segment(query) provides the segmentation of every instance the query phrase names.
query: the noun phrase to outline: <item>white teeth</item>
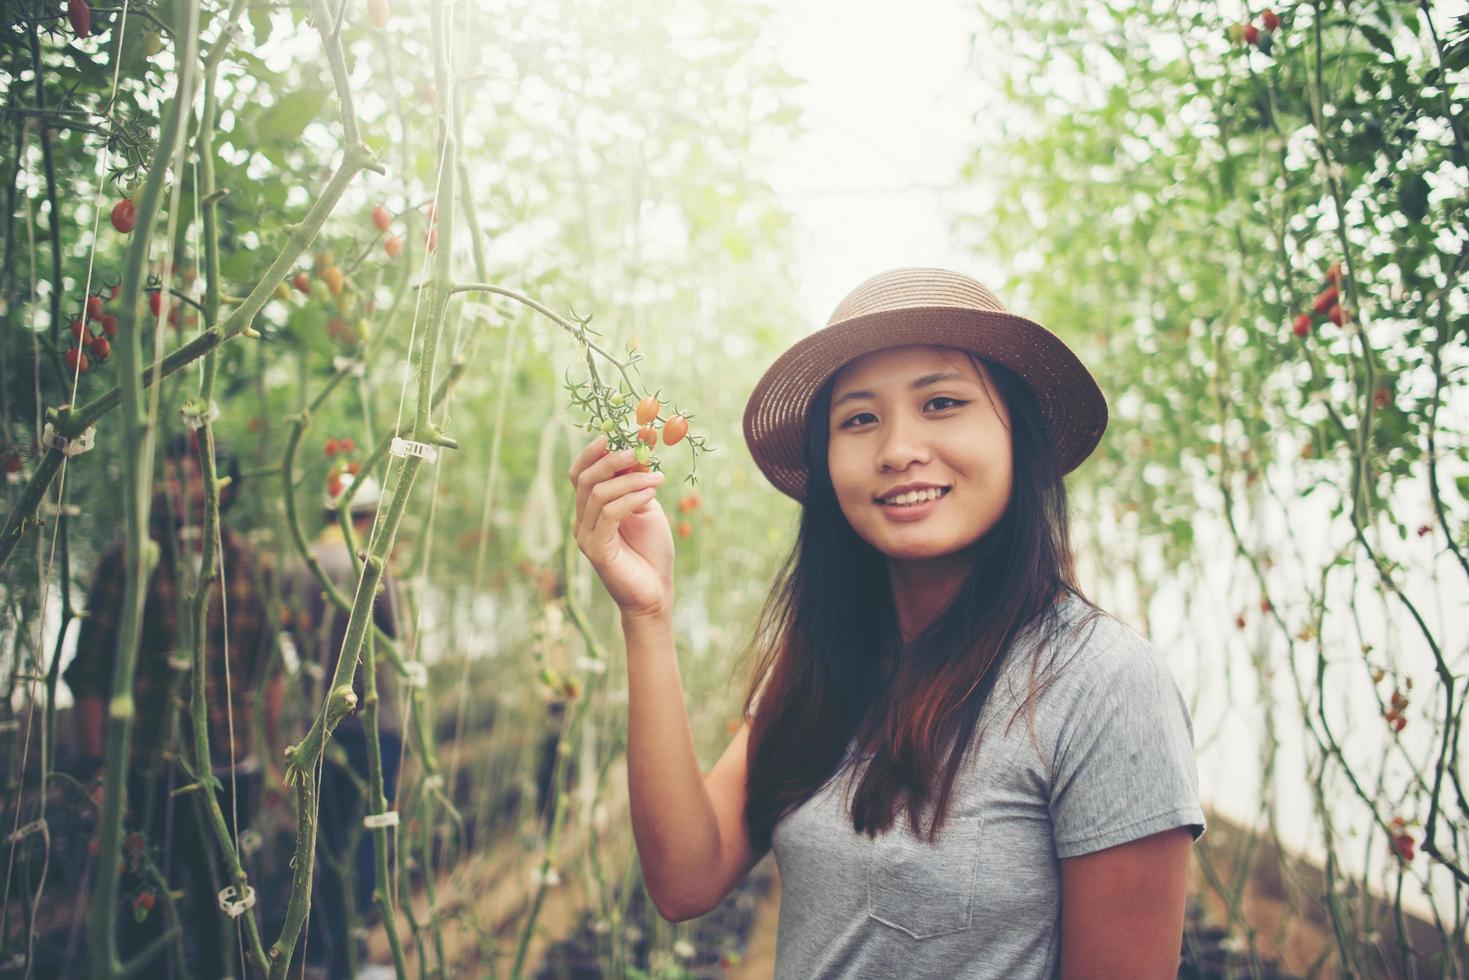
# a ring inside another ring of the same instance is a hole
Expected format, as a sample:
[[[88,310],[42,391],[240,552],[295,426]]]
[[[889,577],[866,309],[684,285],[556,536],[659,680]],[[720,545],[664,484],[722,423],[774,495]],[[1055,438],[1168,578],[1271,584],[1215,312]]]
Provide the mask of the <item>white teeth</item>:
[[[931,488],[920,491],[911,491],[888,498],[883,498],[882,502],[889,506],[905,506],[936,499],[944,493],[943,488]]]

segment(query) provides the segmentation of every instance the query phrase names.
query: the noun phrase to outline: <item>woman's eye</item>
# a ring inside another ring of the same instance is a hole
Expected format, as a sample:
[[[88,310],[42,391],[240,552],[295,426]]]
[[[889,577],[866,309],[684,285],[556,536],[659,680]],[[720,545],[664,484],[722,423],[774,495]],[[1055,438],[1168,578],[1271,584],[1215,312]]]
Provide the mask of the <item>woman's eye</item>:
[[[939,405],[937,410],[943,410],[964,405],[966,402],[946,396],[937,396],[928,402],[929,406],[938,403],[949,403]]]
[[[841,424],[841,428],[847,428],[859,423],[859,420],[865,418],[876,418],[870,413],[859,413],[851,417]]]

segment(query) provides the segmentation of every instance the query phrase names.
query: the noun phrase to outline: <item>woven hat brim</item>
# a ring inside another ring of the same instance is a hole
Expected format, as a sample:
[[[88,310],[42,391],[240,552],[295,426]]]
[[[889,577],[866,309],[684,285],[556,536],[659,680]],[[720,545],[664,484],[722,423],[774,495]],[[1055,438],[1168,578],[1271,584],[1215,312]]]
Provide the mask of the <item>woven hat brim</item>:
[[[1063,473],[1069,473],[1092,453],[1105,431],[1108,415],[1105,397],[1089,372],[1065,343],[1038,323],[1014,314],[947,307],[884,310],[834,323],[798,341],[772,364],[755,387],[744,412],[743,427],[748,447],[759,468],[777,489],[799,501],[804,499],[807,472],[804,447],[804,417],[816,393],[844,364],[868,352],[916,344],[944,346],[972,352],[1010,368],[1034,391]]]

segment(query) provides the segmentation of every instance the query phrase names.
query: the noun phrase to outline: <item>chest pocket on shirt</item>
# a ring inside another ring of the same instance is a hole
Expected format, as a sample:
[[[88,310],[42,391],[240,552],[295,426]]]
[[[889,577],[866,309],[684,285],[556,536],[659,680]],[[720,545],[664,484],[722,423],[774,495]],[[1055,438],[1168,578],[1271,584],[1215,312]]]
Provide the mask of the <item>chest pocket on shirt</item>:
[[[920,939],[966,930],[972,925],[983,818],[978,816],[951,817],[933,845],[912,833],[905,814],[900,813],[892,830],[874,840],[867,871],[868,916]]]

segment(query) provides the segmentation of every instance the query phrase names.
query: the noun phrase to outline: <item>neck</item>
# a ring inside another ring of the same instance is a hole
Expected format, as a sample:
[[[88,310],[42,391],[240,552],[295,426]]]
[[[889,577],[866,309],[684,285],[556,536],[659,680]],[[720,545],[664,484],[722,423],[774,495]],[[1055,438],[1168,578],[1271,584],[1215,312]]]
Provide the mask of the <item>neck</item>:
[[[956,595],[968,571],[972,556],[965,551],[940,558],[909,561],[890,559],[888,563],[890,585],[902,644],[906,646],[927,628]]]

